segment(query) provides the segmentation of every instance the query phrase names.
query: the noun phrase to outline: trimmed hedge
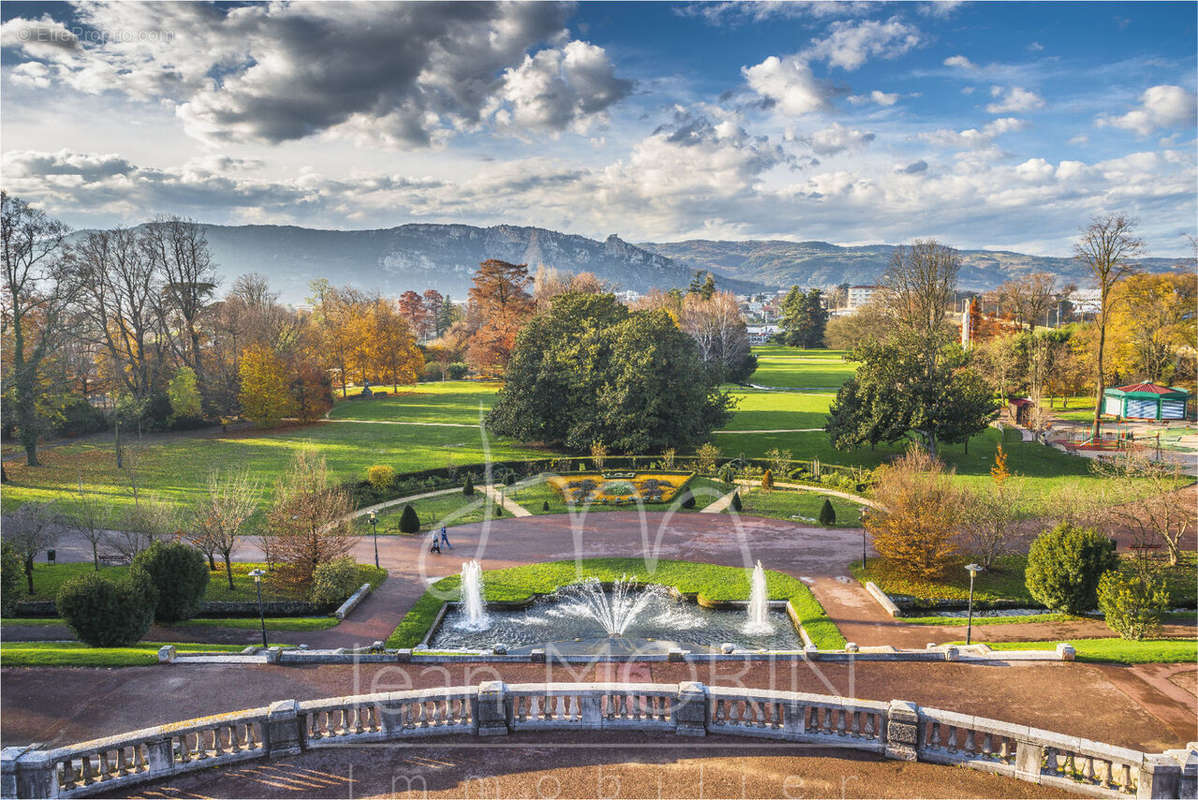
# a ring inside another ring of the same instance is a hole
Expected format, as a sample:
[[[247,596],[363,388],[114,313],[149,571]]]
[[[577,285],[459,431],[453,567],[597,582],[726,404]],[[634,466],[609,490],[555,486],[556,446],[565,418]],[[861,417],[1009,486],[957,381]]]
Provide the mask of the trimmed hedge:
[[[210,574],[204,555],[196,548],[177,542],[165,542],[160,540],[152,543],[150,547],[137,554],[132,561],[131,572],[143,571],[148,575],[156,590],[157,599],[154,617],[157,622],[171,623],[187,619],[195,615],[202,605]]]
[[[56,600],[56,605],[65,621],[80,640],[94,647],[110,647],[127,645],[137,641],[148,631],[153,621],[157,598],[154,584],[150,576],[142,570],[134,570],[119,580],[109,580],[96,573],[90,573],[71,579],[60,588]]]

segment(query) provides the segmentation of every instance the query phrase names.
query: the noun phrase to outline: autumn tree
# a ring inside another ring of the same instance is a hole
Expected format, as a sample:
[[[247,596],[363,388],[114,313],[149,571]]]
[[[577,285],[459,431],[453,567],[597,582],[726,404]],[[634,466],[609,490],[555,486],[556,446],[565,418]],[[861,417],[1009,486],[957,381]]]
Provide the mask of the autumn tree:
[[[241,387],[239,397],[243,415],[261,427],[276,427],[283,418],[294,414],[294,405],[288,390],[289,379],[283,361],[270,349],[261,345],[252,345],[243,352],[239,370]]]
[[[943,464],[919,448],[913,448],[895,462],[879,467],[873,496],[883,510],[871,510],[864,525],[873,538],[875,549],[904,573],[918,577],[939,577],[956,553],[957,522],[962,506],[962,498]]]
[[[868,342],[877,342],[886,338],[890,332],[890,327],[885,310],[880,298],[872,299],[853,313],[832,317],[828,320],[825,331],[825,343],[827,347],[837,350],[851,350]]]
[[[1143,252],[1144,242],[1135,235],[1135,222],[1121,214],[1094,218],[1074,247],[1075,258],[1087,268],[1098,290],[1099,296],[1099,311],[1096,321],[1098,331],[1095,366],[1096,385],[1094,414],[1091,433],[1096,440],[1100,435],[1103,398],[1105,387],[1105,356],[1107,331],[1110,321],[1114,291],[1120,282],[1135,272],[1135,266],[1129,260]]]
[[[1175,492],[1188,481],[1179,464],[1153,461],[1146,453],[1129,451],[1112,460],[1097,462],[1096,469],[1104,478],[1105,495],[1100,506],[1105,527],[1132,532],[1136,544],[1149,547],[1164,547],[1170,564],[1177,564],[1181,554],[1183,540],[1194,530],[1198,518],[1192,504],[1181,501]]]
[[[224,562],[228,586],[231,591],[234,587],[231,565],[231,553],[236,546],[239,536],[244,534],[248,523],[256,510],[260,494],[260,483],[250,476],[249,470],[230,470],[224,474],[214,471],[209,474],[205,490],[193,509],[191,531],[189,536],[199,549],[209,554],[210,564],[212,553],[220,553]]]
[[[1178,367],[1198,346],[1198,316],[1193,312],[1198,305],[1198,276],[1193,271],[1158,274],[1138,274],[1130,276],[1115,288],[1111,305],[1111,323],[1108,335],[1108,349],[1112,366],[1119,374],[1159,383],[1170,383],[1176,377],[1187,377]]]
[[[435,289],[427,289],[422,295],[428,318],[426,327],[421,338],[438,337],[446,330],[442,326],[447,298]]]
[[[405,317],[384,301],[376,305],[374,316],[374,328],[371,335],[376,349],[379,376],[388,378],[394,390],[398,391],[398,385],[415,383],[424,367],[424,358],[413,337]]]
[[[309,300],[313,307],[315,320],[320,336],[323,350],[331,366],[338,371],[342,396],[346,397],[351,368],[362,366],[361,337],[370,326],[363,320],[370,304],[363,294],[349,287],[339,288],[331,286],[327,280],[322,279],[312,282],[313,295]]]
[[[1058,288],[1055,276],[1050,273],[1034,273],[1005,282],[995,292],[997,302],[1018,325],[1023,326],[1048,325],[1051,310],[1055,309],[1059,301],[1069,294],[1077,287],[1069,286]]]
[[[427,336],[433,318],[430,310],[426,305],[423,297],[415,291],[410,290],[403,292],[398,301],[398,312],[402,319],[406,322],[409,329],[416,337],[422,339]]]
[[[53,388],[46,370],[54,357],[70,338],[72,310],[83,287],[78,274],[61,256],[67,226],[22,201],[0,191],[0,246],[2,250],[4,276],[3,299],[0,305],[0,325],[4,346],[4,382],[11,391],[5,399],[12,401],[13,413],[28,466],[38,466],[37,441],[46,425],[44,401]]]
[[[535,310],[535,304],[528,290],[531,282],[526,265],[517,265],[490,258],[481,264],[474,277],[473,284],[469,291],[470,315],[474,321],[474,329],[469,343],[468,357],[472,366],[483,374],[500,374],[505,369],[515,347],[517,333]]]
[[[984,568],[990,569],[999,556],[1018,551],[1025,540],[1019,525],[1028,515],[1024,490],[1020,479],[1012,477],[1007,466],[1007,456],[1001,444],[997,448],[989,482],[963,491],[960,524],[961,531],[960,548],[979,561]]]
[[[311,448],[303,448],[297,451],[288,470],[276,483],[273,503],[267,515],[271,554],[277,565],[276,579],[283,585],[297,589],[305,589],[311,585],[313,574],[318,566],[348,554],[353,546],[352,530],[348,518],[352,506],[348,493],[333,481],[324,458]]]

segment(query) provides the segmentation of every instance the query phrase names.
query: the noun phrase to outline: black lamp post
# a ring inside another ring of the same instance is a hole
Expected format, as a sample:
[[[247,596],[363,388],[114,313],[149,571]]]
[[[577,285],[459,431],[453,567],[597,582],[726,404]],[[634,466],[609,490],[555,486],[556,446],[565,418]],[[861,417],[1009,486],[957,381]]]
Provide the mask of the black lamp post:
[[[268,645],[264,617],[263,605],[261,589],[261,580],[266,571],[261,569],[254,569],[248,574],[253,578],[256,585],[262,637],[262,645],[265,649]]]
[[[970,577],[970,585],[968,607],[967,638],[966,645],[971,644],[971,636],[973,609],[972,609],[974,590],[974,580],[977,572],[982,571],[983,567],[975,563],[970,563],[964,568],[969,571]]]
[[[377,542],[377,518],[376,513],[372,511],[369,515],[369,521],[372,527],[374,550],[374,557],[376,568],[379,568],[379,556]]]

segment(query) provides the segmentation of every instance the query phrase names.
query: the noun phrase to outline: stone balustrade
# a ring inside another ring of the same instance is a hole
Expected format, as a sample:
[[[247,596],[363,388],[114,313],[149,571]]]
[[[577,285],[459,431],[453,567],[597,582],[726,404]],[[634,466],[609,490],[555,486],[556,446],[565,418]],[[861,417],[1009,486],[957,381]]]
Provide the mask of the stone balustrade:
[[[4,747],[0,768],[0,798],[83,797],[209,767],[290,756],[325,747],[455,734],[483,736],[549,730],[632,730],[694,736],[717,734],[756,737],[861,750],[893,758],[969,767],[1092,796],[1155,798],[1192,798],[1198,789],[1198,744],[1161,754],[1149,754],[1057,733],[893,700],[888,703],[803,693],[701,684],[595,683],[508,684],[492,680],[476,686],[416,690],[304,701],[286,700],[265,707],[160,726],[48,750],[25,747]]]

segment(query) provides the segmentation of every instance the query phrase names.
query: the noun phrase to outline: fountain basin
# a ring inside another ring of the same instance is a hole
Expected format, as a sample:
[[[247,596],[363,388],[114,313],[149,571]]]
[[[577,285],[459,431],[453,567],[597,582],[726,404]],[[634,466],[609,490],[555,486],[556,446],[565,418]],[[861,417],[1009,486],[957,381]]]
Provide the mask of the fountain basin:
[[[461,603],[446,602],[420,647],[438,650],[487,650],[502,642],[511,654],[550,644],[559,652],[593,652],[616,649],[622,652],[665,652],[672,647],[701,651],[716,651],[723,642],[731,642],[746,650],[802,650],[804,643],[796,627],[786,601],[769,601],[768,617],[772,630],[768,633],[746,633],[746,601],[722,603],[720,609],[707,608],[662,586],[643,587],[652,594],[646,599],[637,594],[640,611],[619,631],[610,631],[595,615],[595,610],[571,592],[575,586],[563,587],[553,594],[537,596],[525,604],[489,604],[487,610],[491,626],[485,630],[471,630]],[[620,598],[613,595],[613,584],[595,584],[606,596],[605,601],[618,603]]]

